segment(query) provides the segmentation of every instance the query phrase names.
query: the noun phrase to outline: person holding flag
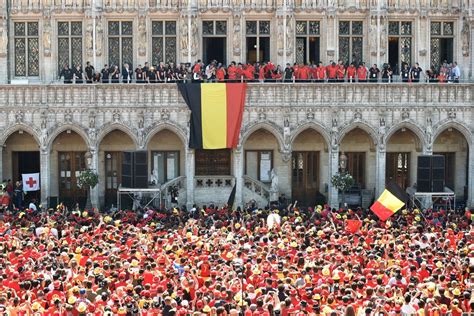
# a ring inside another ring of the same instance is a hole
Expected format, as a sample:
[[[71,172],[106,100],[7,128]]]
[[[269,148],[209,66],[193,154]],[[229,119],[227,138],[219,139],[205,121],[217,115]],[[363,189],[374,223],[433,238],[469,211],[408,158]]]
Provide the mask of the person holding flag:
[[[380,220],[385,221],[399,210],[405,205],[408,198],[407,194],[394,182],[390,182],[386,187],[382,194],[378,199],[370,208]]]

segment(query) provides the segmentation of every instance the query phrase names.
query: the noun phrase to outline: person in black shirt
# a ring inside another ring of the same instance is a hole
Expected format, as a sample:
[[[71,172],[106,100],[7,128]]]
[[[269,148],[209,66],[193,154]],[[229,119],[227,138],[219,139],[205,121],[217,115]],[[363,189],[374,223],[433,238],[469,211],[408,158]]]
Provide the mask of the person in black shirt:
[[[382,77],[382,82],[392,82],[393,72],[390,65],[388,64],[384,64],[381,77]]]
[[[160,63],[156,70],[157,76],[157,80],[160,82],[165,82],[166,78],[166,70],[163,63],[161,61]]]
[[[157,78],[154,66],[150,67],[148,72],[147,73],[147,77],[148,83],[155,83],[157,82]]]
[[[149,63],[147,62],[145,62],[144,67],[142,69],[144,76],[145,83],[147,80],[147,78],[149,70],[150,66],[149,68]]]
[[[89,62],[90,61],[86,62],[85,73],[85,78],[87,83],[92,83],[94,79],[95,74],[95,70],[93,66],[89,64],[91,63]]]
[[[104,67],[101,72],[102,76],[102,83],[109,83],[110,72],[109,68],[107,64],[105,64]]]
[[[111,78],[111,82],[114,83],[120,83],[120,74],[121,76],[118,66],[114,66],[112,67]]]
[[[400,73],[401,79],[402,77],[402,82],[409,82],[410,76],[410,71],[409,67],[407,63],[403,63],[402,68]]]
[[[141,65],[137,65],[139,66],[135,69],[136,82],[139,83],[144,83],[145,81],[145,74]]]
[[[63,77],[64,79],[64,83],[67,84],[71,84],[73,79],[73,72],[69,67],[66,63],[61,71],[59,78]]]
[[[292,82],[293,78],[293,69],[289,63],[287,63],[284,71],[284,75],[283,77],[285,82]]]
[[[410,72],[411,78],[413,83],[414,82],[419,82],[421,76],[422,70],[418,63],[415,63],[415,64],[412,68]]]
[[[78,84],[82,84],[83,82],[84,77],[84,73],[82,69],[81,65],[77,65],[75,69],[74,74],[75,83]]]
[[[378,80],[378,76],[380,72],[380,70],[378,69],[376,64],[372,64],[374,65],[369,69],[369,82],[377,82]]]

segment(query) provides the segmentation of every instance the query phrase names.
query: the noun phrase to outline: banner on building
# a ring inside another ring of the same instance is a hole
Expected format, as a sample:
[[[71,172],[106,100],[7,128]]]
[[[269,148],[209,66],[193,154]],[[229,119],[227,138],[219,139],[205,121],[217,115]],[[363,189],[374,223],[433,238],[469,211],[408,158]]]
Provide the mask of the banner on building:
[[[39,173],[32,173],[28,174],[22,174],[23,187],[23,191],[27,192],[32,191],[36,191],[40,190],[40,186]]]
[[[191,111],[191,118],[189,147],[196,149],[215,149],[234,148],[237,146],[241,127],[247,86],[245,83],[178,83],[178,88],[184,100]]]

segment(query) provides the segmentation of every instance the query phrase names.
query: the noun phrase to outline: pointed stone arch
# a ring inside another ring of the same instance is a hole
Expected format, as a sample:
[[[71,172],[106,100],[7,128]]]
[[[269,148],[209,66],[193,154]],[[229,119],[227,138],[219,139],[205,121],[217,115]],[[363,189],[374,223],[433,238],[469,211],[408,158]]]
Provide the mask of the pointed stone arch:
[[[13,133],[20,131],[24,131],[29,134],[34,138],[38,145],[39,146],[41,146],[41,140],[40,138],[41,132],[33,127],[30,126],[23,123],[19,123],[10,126],[3,130],[0,139],[0,145],[3,145]]]
[[[107,124],[99,131],[96,142],[96,146],[99,146],[103,139],[110,133],[116,130],[120,131],[124,133],[128,136],[130,137],[136,148],[139,146],[139,143],[135,133],[126,125],[122,123],[114,122],[115,123],[111,123]]]
[[[369,123],[362,121],[358,121],[356,122],[352,122],[348,124],[339,132],[338,143],[340,144],[346,135],[353,130],[357,128],[358,128],[364,131],[368,134],[374,145],[375,147],[378,143],[377,138],[377,132]]]
[[[170,122],[163,122],[165,123],[160,123],[155,125],[148,129],[150,131],[148,131],[144,141],[143,148],[147,148],[151,139],[158,133],[163,130],[169,130],[177,135],[182,142],[185,147],[185,149],[188,143],[188,137],[186,132],[178,125],[174,123]]]
[[[322,123],[314,122],[308,122],[298,126],[292,133],[290,139],[290,143],[293,144],[294,142],[301,133],[307,130],[313,130],[321,135],[324,139],[326,143],[325,145],[328,146],[330,145],[330,136],[327,132],[328,128],[321,124]]]
[[[248,126],[242,131],[238,147],[242,147],[245,143],[248,138],[255,132],[261,129],[265,130],[272,134],[276,139],[279,146],[280,151],[284,150],[285,146],[285,145],[282,133],[279,129],[276,124],[269,122],[260,122]]]
[[[463,124],[462,122],[449,120],[450,121],[445,121],[438,125],[434,133],[433,140],[434,143],[436,140],[446,129],[451,128],[455,129],[461,133],[464,137],[470,149],[473,143],[472,134],[468,127]]]
[[[51,150],[53,143],[57,136],[58,136],[63,132],[69,130],[76,132],[84,141],[87,147],[91,148],[93,145],[90,140],[85,129],[80,126],[71,124],[65,124],[63,125],[54,127],[50,129],[48,134],[50,134],[47,147],[49,151]]]
[[[408,129],[409,130],[416,136],[415,141],[418,148],[422,151],[423,151],[423,147],[427,144],[425,144],[425,134],[424,132],[415,122],[411,121],[405,121],[394,125],[389,128],[385,136],[385,140],[384,143],[388,143],[389,142],[391,137],[398,131],[404,128]]]

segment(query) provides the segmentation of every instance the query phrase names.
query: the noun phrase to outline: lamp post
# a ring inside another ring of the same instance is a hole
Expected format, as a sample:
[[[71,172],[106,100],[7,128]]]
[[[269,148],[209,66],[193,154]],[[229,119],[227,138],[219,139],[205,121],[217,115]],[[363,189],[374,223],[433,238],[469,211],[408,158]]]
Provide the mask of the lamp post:
[[[87,196],[86,200],[85,209],[88,210],[92,209],[91,194],[91,186],[89,185],[87,185]],[[85,153],[86,167],[87,170],[91,170],[92,164],[92,154],[89,150]]]

